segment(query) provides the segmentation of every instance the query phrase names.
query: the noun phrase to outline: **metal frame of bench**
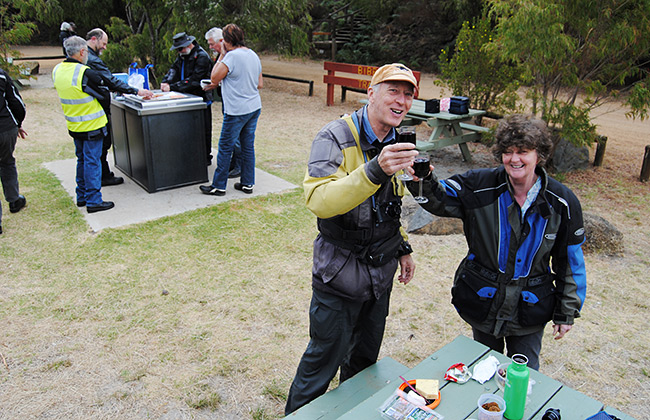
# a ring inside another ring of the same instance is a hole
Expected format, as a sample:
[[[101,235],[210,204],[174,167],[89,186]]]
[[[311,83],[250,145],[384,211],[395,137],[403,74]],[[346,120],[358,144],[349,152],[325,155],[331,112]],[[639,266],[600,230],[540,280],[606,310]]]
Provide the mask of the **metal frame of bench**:
[[[296,82],[300,83],[304,83],[309,85],[309,91],[308,95],[313,97],[314,81],[308,80],[289,77],[283,76],[274,75],[263,73],[262,76],[268,78],[286,81]]]

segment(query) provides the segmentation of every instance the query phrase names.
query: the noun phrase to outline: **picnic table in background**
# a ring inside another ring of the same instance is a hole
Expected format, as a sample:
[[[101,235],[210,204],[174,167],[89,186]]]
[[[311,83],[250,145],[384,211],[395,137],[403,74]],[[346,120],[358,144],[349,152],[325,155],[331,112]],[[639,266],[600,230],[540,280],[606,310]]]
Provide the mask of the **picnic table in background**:
[[[444,147],[457,144],[459,147],[464,160],[468,162],[472,160],[471,154],[466,143],[480,140],[481,133],[488,132],[488,128],[472,124],[467,122],[476,117],[486,114],[485,110],[469,109],[468,114],[454,114],[447,112],[429,113],[425,112],[425,100],[414,99],[410,110],[402,122],[400,126],[408,126],[417,125],[423,122],[434,129],[427,140],[417,140],[416,149],[422,151],[428,151],[440,149]],[[359,102],[366,104],[368,103],[368,99],[364,99]]]
[[[437,150],[444,147],[457,144],[461,151],[464,161],[471,161],[471,154],[467,145],[468,142],[474,142],[480,140],[481,133],[489,131],[488,128],[479,126],[469,123],[473,118],[486,114],[485,110],[469,109],[469,113],[465,114],[454,114],[447,112],[429,113],[425,112],[425,101],[414,99],[410,110],[401,125],[415,125],[425,122],[434,129],[428,140],[424,141],[421,140],[417,141],[417,149],[423,151]]]
[[[487,393],[493,393],[502,397],[503,393],[493,378],[482,384],[472,379],[464,384],[446,381],[444,376],[448,368],[457,363],[464,363],[472,372],[475,365],[490,356],[494,356],[502,363],[510,361],[507,357],[463,335],[459,335],[452,341],[410,369],[387,356],[315,400],[286,417],[287,420],[327,420],[331,419],[350,420],[383,420],[378,409],[386,399],[390,397],[401,382],[400,375],[408,380],[417,379],[439,379],[441,397],[439,405],[434,410],[444,416],[444,420],[478,419],[477,401],[480,395]],[[581,393],[537,371],[530,369],[530,378],[535,381],[524,412],[523,420],[540,420],[548,408],[559,408],[563,419],[584,420],[602,410],[623,420],[634,420],[632,417]]]

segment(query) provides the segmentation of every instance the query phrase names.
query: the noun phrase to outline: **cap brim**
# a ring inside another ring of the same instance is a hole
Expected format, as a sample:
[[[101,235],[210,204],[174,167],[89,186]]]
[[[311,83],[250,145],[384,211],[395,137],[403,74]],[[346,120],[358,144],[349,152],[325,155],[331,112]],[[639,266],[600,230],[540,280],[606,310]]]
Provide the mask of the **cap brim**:
[[[187,47],[188,46],[193,43],[193,41],[196,39],[192,36],[190,36],[188,41],[185,43],[181,45],[177,46],[173,46],[169,49],[172,50],[176,50]]]
[[[396,75],[394,76],[390,76],[382,81],[382,82],[395,81],[399,81],[406,82],[412,84],[413,87],[417,89],[417,83],[407,77]]]

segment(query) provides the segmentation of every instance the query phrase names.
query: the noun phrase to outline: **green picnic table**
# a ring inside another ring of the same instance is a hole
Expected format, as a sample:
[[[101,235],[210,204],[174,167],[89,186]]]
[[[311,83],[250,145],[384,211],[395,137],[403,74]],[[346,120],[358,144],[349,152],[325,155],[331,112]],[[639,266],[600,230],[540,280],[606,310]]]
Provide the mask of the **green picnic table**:
[[[414,98],[411,108],[402,122],[401,126],[417,125],[425,121],[433,130],[428,140],[418,140],[416,146],[418,150],[423,151],[437,150],[450,145],[458,145],[464,160],[469,162],[472,158],[467,143],[472,142],[479,141],[481,133],[489,131],[488,128],[468,123],[472,118],[486,114],[485,110],[469,109],[468,114],[453,114],[448,112],[430,113],[425,112],[425,101]],[[368,101],[365,99],[360,101],[365,104]]]
[[[500,363],[507,362],[508,358],[467,337],[461,335],[410,369],[388,357],[384,358],[339,386],[288,416],[284,419],[293,420],[305,419],[312,420],[383,420],[379,408],[401,383],[400,375],[408,380],[417,379],[439,379],[441,397],[440,403],[434,410],[448,420],[478,419],[477,402],[480,395],[486,393],[493,393],[504,396],[493,378],[482,384],[472,379],[464,384],[446,381],[444,375],[448,368],[456,363],[465,363],[472,371],[474,365],[492,355],[496,357]],[[633,418],[612,407],[607,407],[598,401],[583,394],[537,371],[531,369],[530,378],[535,381],[525,409],[523,420],[540,420],[548,408],[559,408],[563,419],[584,420],[602,410],[623,420],[634,420]]]
[[[459,145],[464,161],[471,161],[471,155],[467,143],[480,140],[480,133],[490,131],[487,128],[468,123],[472,118],[486,114],[485,110],[469,109],[468,114],[454,114],[447,112],[429,113],[425,112],[425,101],[414,99],[411,107],[402,125],[415,125],[425,122],[434,129],[428,140],[424,141],[421,140],[417,142],[417,149],[423,151],[437,150],[450,145]]]

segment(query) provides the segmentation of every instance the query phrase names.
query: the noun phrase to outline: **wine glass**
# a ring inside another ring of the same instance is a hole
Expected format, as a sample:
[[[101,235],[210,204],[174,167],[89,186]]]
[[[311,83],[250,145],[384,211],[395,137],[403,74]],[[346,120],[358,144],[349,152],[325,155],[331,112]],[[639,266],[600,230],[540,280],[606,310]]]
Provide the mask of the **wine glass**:
[[[419,178],[419,195],[414,197],[414,201],[421,204],[426,203],[429,201],[427,198],[422,195],[423,178],[429,174],[430,170],[430,160],[429,156],[425,155],[419,155],[415,160],[413,166],[415,176]]]
[[[416,144],[416,136],[415,127],[409,126],[404,126],[406,127],[401,127],[397,133],[397,143],[409,143]],[[412,181],[413,179],[410,174],[403,170],[403,173],[397,175],[397,178],[403,181]]]

